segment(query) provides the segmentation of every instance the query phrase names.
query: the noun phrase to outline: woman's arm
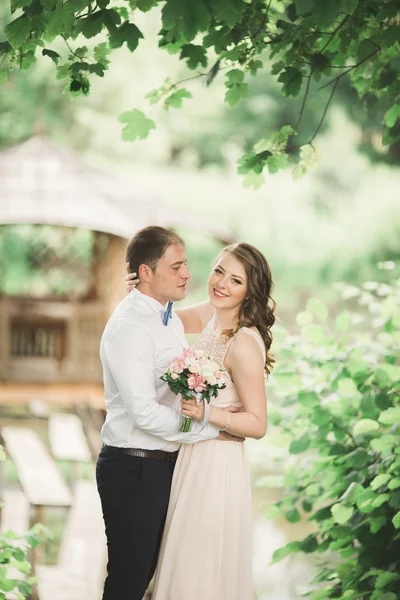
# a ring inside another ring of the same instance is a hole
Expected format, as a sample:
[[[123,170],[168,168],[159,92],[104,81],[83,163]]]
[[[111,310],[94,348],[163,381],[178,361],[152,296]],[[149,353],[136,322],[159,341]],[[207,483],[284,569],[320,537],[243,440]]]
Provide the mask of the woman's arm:
[[[184,326],[184,330],[186,334],[192,334],[201,333],[204,328],[212,316],[214,310],[208,302],[203,302],[188,307],[175,309],[174,311],[179,316],[182,321]]]
[[[228,351],[226,359],[226,367],[230,372],[244,409],[236,413],[229,413],[228,409],[220,409],[214,406],[210,406],[209,421],[221,429],[239,437],[261,439],[265,435],[267,427],[267,415],[264,373],[264,359],[257,343],[250,335],[242,334],[233,341]],[[202,419],[204,414],[204,404],[197,405],[195,401],[183,401],[182,406],[182,413],[197,419]],[[229,427],[225,428],[229,422]]]

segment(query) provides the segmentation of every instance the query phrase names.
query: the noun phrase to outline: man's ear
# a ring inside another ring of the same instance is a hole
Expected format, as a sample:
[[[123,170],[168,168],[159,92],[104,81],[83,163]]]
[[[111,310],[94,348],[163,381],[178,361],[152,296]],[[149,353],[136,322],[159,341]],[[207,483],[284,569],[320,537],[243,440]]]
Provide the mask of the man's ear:
[[[139,279],[143,282],[149,282],[151,279],[153,273],[151,269],[148,265],[144,264],[143,264],[139,266],[139,271],[138,275]]]

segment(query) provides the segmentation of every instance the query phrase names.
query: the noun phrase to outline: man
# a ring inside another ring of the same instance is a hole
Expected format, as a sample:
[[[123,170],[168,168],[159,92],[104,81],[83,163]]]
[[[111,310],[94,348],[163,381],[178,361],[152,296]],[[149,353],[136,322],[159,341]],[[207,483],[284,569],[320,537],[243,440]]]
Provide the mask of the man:
[[[160,378],[170,363],[187,346],[181,321],[174,313],[169,314],[170,302],[182,300],[185,296],[187,283],[190,277],[186,264],[184,244],[178,235],[160,227],[147,227],[136,234],[128,244],[126,258],[132,272],[137,272],[140,282],[118,306],[109,320],[103,334],[100,351],[104,374],[104,387],[107,416],[101,432],[103,443],[96,469],[97,483],[101,499],[108,546],[108,561],[103,600],[141,600],[155,570],[167,509],[174,466],[180,443],[193,443],[218,437],[220,431],[209,423],[201,430],[202,424],[194,421],[192,433],[179,433],[180,411],[179,399]]]

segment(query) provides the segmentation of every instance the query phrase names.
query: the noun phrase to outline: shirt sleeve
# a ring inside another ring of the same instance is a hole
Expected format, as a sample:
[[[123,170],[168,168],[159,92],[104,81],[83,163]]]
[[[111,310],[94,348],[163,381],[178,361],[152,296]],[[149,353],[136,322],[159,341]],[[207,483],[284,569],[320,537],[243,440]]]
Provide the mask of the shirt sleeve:
[[[105,344],[106,358],[113,377],[127,411],[133,420],[135,426],[168,441],[191,443],[216,438],[219,432],[215,426],[208,424],[199,434],[200,423],[194,422],[193,433],[179,432],[180,416],[173,408],[159,404],[156,399],[155,378],[156,378],[155,361],[156,356],[154,343],[150,334],[142,323],[137,322],[125,323],[116,329],[111,337]]]

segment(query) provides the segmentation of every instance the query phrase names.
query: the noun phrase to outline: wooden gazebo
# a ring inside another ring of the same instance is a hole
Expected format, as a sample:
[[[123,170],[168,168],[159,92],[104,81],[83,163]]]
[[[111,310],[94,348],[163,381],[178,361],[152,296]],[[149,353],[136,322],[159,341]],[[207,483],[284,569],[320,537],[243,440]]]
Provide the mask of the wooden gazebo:
[[[163,203],[146,191],[137,189],[133,182],[99,170],[84,163],[80,157],[42,137],[34,137],[22,144],[0,153],[0,225],[28,223],[79,228],[94,231],[92,280],[89,293],[81,298],[33,297],[0,295],[0,403],[24,403],[34,399],[69,404],[81,401],[89,401],[100,406],[102,402],[102,376],[99,358],[99,340],[106,321],[118,301],[123,297],[124,257],[126,242],[139,228],[152,224],[196,231],[228,243],[233,240],[230,232]]]

